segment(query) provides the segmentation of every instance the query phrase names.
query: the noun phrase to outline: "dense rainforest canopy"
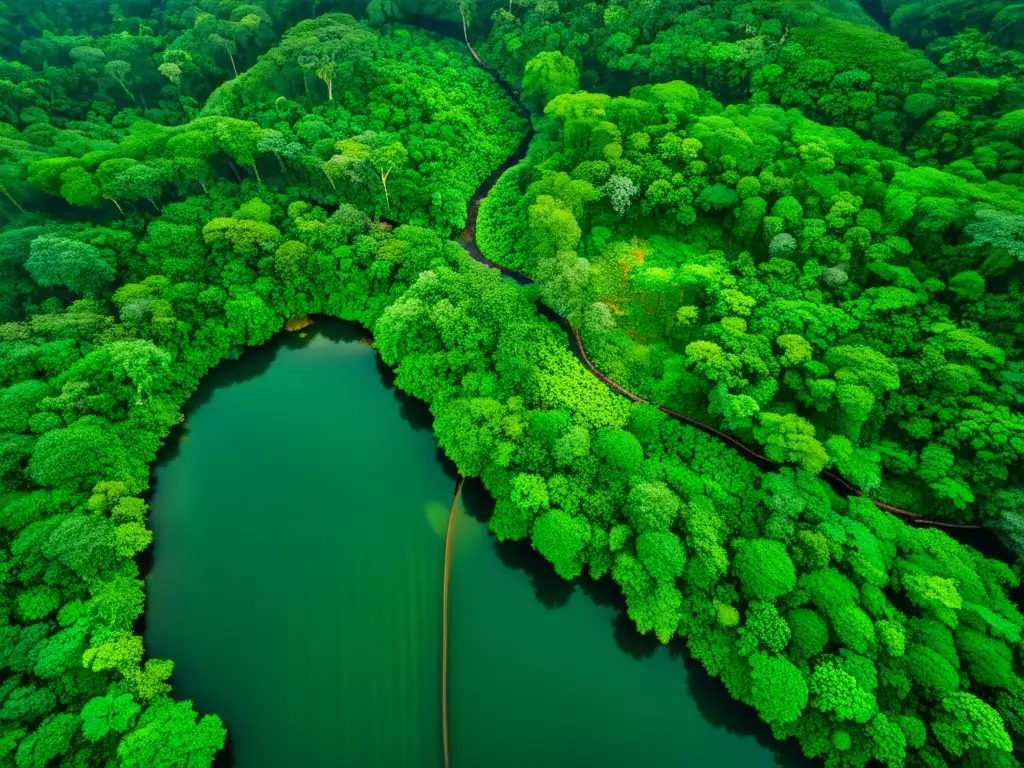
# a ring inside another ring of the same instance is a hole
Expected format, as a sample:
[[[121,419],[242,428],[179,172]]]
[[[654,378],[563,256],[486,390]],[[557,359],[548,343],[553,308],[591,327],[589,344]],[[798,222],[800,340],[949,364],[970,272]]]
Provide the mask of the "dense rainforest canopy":
[[[438,441],[464,475],[480,476],[497,503],[489,527],[501,539],[528,539],[563,578],[612,578],[638,631],[680,644],[773,729],[828,766],[1016,766],[1024,748],[1024,689],[1017,565],[985,556],[939,529],[908,524],[870,499],[947,523],[985,526],[1018,554],[1024,550],[1024,49],[1024,6],[1001,2],[594,0],[443,0],[76,2],[0,0],[0,763],[23,766],[207,766],[226,740],[220,719],[172,696],[172,661],[145,658],[137,624],[145,601],[136,557],[150,546],[145,496],[154,455],[209,368],[271,338],[291,316],[322,312],[365,324],[401,388],[430,405]],[[482,254],[537,281],[524,287],[472,260],[452,238],[467,224],[473,192],[530,136],[529,149],[483,200],[476,228]],[[760,463],[656,408],[662,405],[725,432],[779,466]],[[565,325],[578,334],[593,365],[649,404],[611,390],[573,355]],[[867,495],[839,494],[819,471],[836,471]]]

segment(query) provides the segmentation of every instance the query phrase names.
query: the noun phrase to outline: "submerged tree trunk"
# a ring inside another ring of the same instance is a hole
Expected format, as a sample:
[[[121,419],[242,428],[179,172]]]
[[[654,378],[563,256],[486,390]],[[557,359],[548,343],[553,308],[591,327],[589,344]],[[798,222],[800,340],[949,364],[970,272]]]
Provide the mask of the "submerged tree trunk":
[[[448,639],[449,589],[451,565],[458,500],[463,486],[464,478],[460,475],[456,486],[451,508],[449,514],[445,539],[445,555],[443,576],[442,623],[442,708],[443,752],[445,768],[449,768],[450,764],[449,744],[447,683],[448,675]]]
[[[25,211],[15,198],[13,197],[7,189],[0,185],[0,190],[6,198],[10,200],[13,205],[22,213],[25,213]]]

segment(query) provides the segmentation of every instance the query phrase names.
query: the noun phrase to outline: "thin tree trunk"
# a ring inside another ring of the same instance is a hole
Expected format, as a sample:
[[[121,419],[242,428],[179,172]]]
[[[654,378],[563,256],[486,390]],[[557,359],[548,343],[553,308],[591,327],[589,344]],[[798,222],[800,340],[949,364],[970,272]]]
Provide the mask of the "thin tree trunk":
[[[15,198],[11,195],[7,189],[0,185],[0,190],[13,204],[21,213],[25,213],[25,211]]]
[[[151,204],[157,212],[158,213],[160,213],[160,209],[152,198],[147,198]]]
[[[233,56],[229,50],[228,52],[229,58],[231,62],[234,73],[235,78],[239,77],[238,76],[237,68],[234,61]]]
[[[127,88],[123,82],[118,81],[120,85],[126,94],[130,97],[133,102],[137,102],[135,96]]]
[[[275,156],[279,164],[282,174],[286,174],[287,170],[282,158],[280,154],[275,153]]]
[[[109,198],[115,205],[118,209],[122,216],[126,216],[124,211],[117,200],[113,198]]]
[[[390,172],[386,173],[382,173],[381,176],[382,185],[385,193],[387,206],[389,214],[391,213],[389,195],[387,187],[387,178]]]
[[[233,174],[235,177],[237,182],[241,182],[240,174],[237,166],[234,161],[229,159],[229,166],[232,170]]]
[[[329,79],[325,82],[327,83],[329,100],[333,100],[333,79]]]
[[[494,72],[490,67],[484,64],[468,40],[468,33],[465,13],[460,3],[460,14],[461,16],[465,43],[470,53],[473,57],[477,64],[486,70]]]
[[[259,174],[257,165],[256,165],[255,160],[252,165],[254,172],[260,186],[263,186],[262,180]]]
[[[200,181],[197,183],[199,183],[205,194],[209,194],[208,190],[204,182]]]

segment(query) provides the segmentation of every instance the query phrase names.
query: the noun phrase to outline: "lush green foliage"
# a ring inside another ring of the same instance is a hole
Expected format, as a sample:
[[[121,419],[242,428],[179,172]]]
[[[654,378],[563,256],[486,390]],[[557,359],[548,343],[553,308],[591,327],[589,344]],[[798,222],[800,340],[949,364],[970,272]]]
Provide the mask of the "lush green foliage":
[[[1019,6],[1000,2],[881,2],[887,9],[897,7],[892,20],[897,29],[913,30],[915,43],[934,34],[919,18],[934,14],[935,30],[944,35],[962,22],[969,30],[952,40],[938,39],[933,61],[880,29],[855,3],[782,2],[723,0],[710,4],[689,0],[612,4],[564,0],[557,4],[548,2],[516,3],[512,13],[497,11],[488,41],[480,50],[511,80],[519,82],[530,59],[542,51],[559,50],[578,64],[585,88],[621,94],[630,86],[681,79],[711,91],[722,102],[772,103],[801,109],[808,118],[857,130],[863,136],[906,151],[917,160],[932,165],[952,164],[956,172],[982,175],[1020,185],[1023,156],[1018,130],[1024,104],[1019,52],[993,51],[992,34],[1006,46],[1021,27]],[[998,11],[1001,23],[975,29],[972,24]],[[938,23],[943,14],[965,14],[965,19]]]
[[[1016,536],[1021,523],[1018,488],[1024,465],[1024,383],[1021,360],[1024,193],[1019,188],[919,166],[893,151],[772,105],[722,107],[705,93],[681,81],[634,88],[628,98],[578,92],[553,97],[527,162],[503,179],[481,214],[482,244],[489,258],[512,260],[541,281],[543,300],[583,329],[587,350],[600,368],[627,387],[683,413],[705,414],[746,441],[760,443],[769,458],[815,471],[833,466],[862,488],[898,505],[958,520],[984,520]]]
[[[7,194],[23,208],[59,206],[58,199],[74,207],[129,210],[133,203],[157,208],[164,201],[207,189],[214,179],[225,176],[240,179],[243,172],[263,184],[336,206],[342,200],[368,213],[447,230],[463,225],[467,199],[489,172],[513,151],[521,118],[485,72],[465,66],[464,55],[453,41],[435,42],[424,33],[401,29],[378,34],[345,14],[330,14],[298,24],[251,69],[214,91],[200,117],[172,128],[137,118],[117,145],[81,139],[76,147],[46,140],[27,129],[9,133],[10,157],[1,170]],[[473,153],[459,150],[473,145]]]
[[[538,135],[525,162],[505,175],[482,208],[479,244],[497,262],[526,269],[540,281],[524,289],[473,262],[448,236],[462,226],[470,193],[513,149],[523,127],[514,107],[453,42],[403,27],[377,27],[334,13],[299,23],[280,38],[274,30],[310,11],[290,3],[165,5],[148,18],[60,5],[52,18],[0,8],[0,761],[19,765],[206,765],[225,741],[221,721],[170,698],[171,661],[145,659],[136,624],[144,594],[134,557],[145,550],[149,465],[206,371],[280,331],[286,317],[320,312],[364,323],[400,387],[431,405],[435,434],[463,474],[479,475],[497,502],[490,529],[501,539],[528,539],[563,578],[610,578],[621,587],[631,621],[665,643],[677,640],[778,736],[798,739],[804,752],[833,766],[1009,766],[1024,740],[1024,682],[1019,678],[1022,616],[1008,596],[1019,577],[940,531],[912,528],[862,498],[842,499],[814,474],[831,464],[875,494],[936,513],[995,521],[1021,540],[1021,259],[1024,256],[1024,204],[1019,191],[1015,78],[936,64],[875,28],[856,6],[841,14],[811,4],[369,2],[365,15],[377,26],[404,13],[484,26],[493,19],[486,57],[523,83]],[[584,341],[602,367],[659,402],[705,413],[788,466],[767,474],[706,434],[618,395],[577,362],[565,333],[538,313],[536,296],[584,330]],[[940,38],[969,34],[941,3],[928,22]],[[578,92],[579,82],[630,96]],[[993,17],[977,34],[1002,35]],[[752,100],[725,108],[713,96]]]
[[[892,32],[914,46],[925,49],[929,57],[951,74],[977,77],[998,78],[1002,76],[1018,77],[1024,67],[1024,53],[1020,49],[1020,41],[1024,33],[1024,11],[1019,4],[995,2],[961,3],[944,0],[930,3],[874,0],[864,4],[873,14],[887,16]]]

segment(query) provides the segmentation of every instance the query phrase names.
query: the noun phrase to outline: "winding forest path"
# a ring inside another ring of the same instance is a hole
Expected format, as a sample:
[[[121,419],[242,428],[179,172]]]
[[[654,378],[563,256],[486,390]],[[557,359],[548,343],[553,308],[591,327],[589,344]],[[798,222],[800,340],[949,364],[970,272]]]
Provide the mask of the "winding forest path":
[[[476,226],[480,204],[505,172],[523,160],[534,134],[530,113],[512,88],[502,79],[497,71],[482,61],[466,37],[465,44],[477,65],[491,75],[508,96],[519,106],[530,126],[526,135],[511,157],[484,181],[470,200],[466,226],[456,240],[474,261],[499,271],[523,286],[535,282],[529,276],[491,261],[484,257],[476,241]],[[671,418],[694,427],[730,446],[742,455],[766,469],[777,470],[783,466],[735,437],[686,415],[654,403],[629,390],[603,373],[594,365],[585,352],[579,332],[563,318],[550,311],[544,311],[545,315],[560,325],[569,335],[573,352],[589,372],[613,390],[635,402],[651,404]],[[825,469],[818,474],[841,495],[867,498],[878,508],[917,524],[950,529],[981,529],[980,525],[955,523],[928,519],[914,512],[896,507],[868,497],[862,490],[833,470]]]

